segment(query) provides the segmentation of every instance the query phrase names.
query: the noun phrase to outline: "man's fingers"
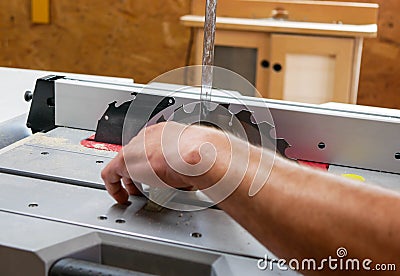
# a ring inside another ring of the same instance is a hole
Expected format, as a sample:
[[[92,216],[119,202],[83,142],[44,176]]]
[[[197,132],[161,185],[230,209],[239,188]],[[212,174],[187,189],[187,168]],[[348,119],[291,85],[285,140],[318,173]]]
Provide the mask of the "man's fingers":
[[[128,200],[129,196],[128,192],[122,186],[120,181],[112,183],[110,185],[106,185],[107,190],[110,195],[119,203],[121,204],[125,204]]]
[[[122,181],[126,189],[130,195],[142,195],[141,191],[139,189],[131,179],[131,178],[124,177],[123,176]]]
[[[101,176],[105,184],[106,188],[108,192],[117,202],[122,204],[127,202],[129,196],[127,191],[123,187],[120,180],[124,177],[123,172],[126,171],[125,164],[124,164],[122,155],[119,155],[114,159],[105,167],[101,173]]]

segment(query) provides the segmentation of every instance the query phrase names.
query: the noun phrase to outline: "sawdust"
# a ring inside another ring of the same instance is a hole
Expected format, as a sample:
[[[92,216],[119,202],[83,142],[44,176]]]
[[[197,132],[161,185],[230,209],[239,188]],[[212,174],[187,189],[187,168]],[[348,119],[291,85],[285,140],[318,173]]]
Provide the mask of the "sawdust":
[[[37,134],[35,134],[33,139],[29,142],[39,144],[39,145],[56,147],[68,144],[70,144],[68,139],[62,138],[58,138],[45,136],[45,134],[39,133]]]
[[[42,133],[37,133],[31,136],[13,144],[13,145],[6,148],[0,150],[0,153],[5,152],[14,148],[18,146],[24,145],[42,148],[45,149],[50,149],[60,151],[64,151],[81,154],[96,156],[103,158],[112,158],[118,153],[109,151],[101,151],[95,148],[88,148],[84,146],[79,142],[76,142],[76,137],[72,140],[69,138],[61,136],[55,137],[48,136],[48,134]]]
[[[104,150],[108,150],[108,148],[103,144],[95,144],[94,147],[95,149]]]
[[[79,144],[72,144],[71,141],[65,138],[57,137],[51,137],[45,136],[45,134],[40,133],[33,135],[35,136],[30,142],[30,144],[35,145],[43,146],[57,149],[64,148],[62,149],[67,149],[73,151],[83,152],[87,150],[86,148]]]

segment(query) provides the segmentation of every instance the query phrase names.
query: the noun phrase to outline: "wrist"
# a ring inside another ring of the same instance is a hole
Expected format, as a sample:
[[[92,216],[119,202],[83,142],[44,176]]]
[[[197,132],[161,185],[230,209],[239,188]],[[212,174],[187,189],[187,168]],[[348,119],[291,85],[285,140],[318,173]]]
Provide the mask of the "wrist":
[[[183,155],[183,160],[187,163],[194,166],[200,165],[201,173],[198,171],[194,172],[194,176],[185,176],[185,180],[198,189],[203,190],[209,188],[218,182],[226,173],[231,162],[231,151],[230,140],[227,133],[214,129],[208,127],[206,132],[203,127],[203,133],[196,133],[197,139],[190,141],[195,141]]]

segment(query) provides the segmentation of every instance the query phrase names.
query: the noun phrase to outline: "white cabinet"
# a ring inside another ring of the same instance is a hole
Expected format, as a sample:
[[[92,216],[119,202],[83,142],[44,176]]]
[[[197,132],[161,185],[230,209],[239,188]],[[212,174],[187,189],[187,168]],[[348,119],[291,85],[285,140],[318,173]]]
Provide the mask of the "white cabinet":
[[[260,95],[267,98],[312,103],[322,103],[332,101],[346,103],[356,103],[363,42],[364,37],[375,37],[377,33],[376,15],[378,7],[370,4],[359,4],[359,16],[352,23],[353,17],[347,15],[349,11],[354,12],[358,5],[338,4],[317,4],[310,1],[286,2],[286,8],[292,10],[286,11],[284,1],[255,1],[254,7],[247,1],[234,0],[230,1],[219,0],[219,5],[223,8],[217,12],[224,15],[217,18],[215,65],[229,69],[243,76],[256,87]],[[194,14],[181,17],[182,24],[194,29],[195,36],[193,64],[201,64],[202,58],[203,31],[204,17],[199,14],[201,4],[195,1]],[[275,2],[279,4],[288,16],[290,20],[278,20],[271,18],[253,18],[262,7],[272,9]],[[235,84],[217,83],[218,87],[240,90]],[[321,12],[325,12],[328,19],[337,18],[334,22],[321,22]],[[291,16],[295,18],[308,18],[319,22],[290,21]],[[310,7],[316,12],[315,18],[309,13]],[[244,18],[229,17],[230,14]],[[344,24],[342,20],[350,21]]]

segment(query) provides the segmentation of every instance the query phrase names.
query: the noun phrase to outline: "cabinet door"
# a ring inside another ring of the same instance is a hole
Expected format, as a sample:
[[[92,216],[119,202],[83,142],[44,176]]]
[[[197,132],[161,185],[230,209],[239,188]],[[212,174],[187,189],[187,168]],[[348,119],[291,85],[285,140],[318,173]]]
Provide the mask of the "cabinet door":
[[[266,97],[267,95],[269,72],[269,35],[265,33],[257,32],[218,30],[216,34],[215,45],[215,66],[226,68],[246,78],[258,91],[260,95],[254,91],[249,91],[249,86],[244,84],[243,82],[236,78],[232,80],[222,79],[216,79],[214,83],[216,87],[238,91],[248,96],[261,96]],[[201,65],[202,59],[203,29],[198,29],[196,40],[196,63]]]
[[[268,96],[274,99],[281,99],[291,101],[314,103],[322,103],[330,101],[348,103],[353,102],[352,89],[353,74],[354,49],[355,45],[354,39],[350,38],[337,38],[293,35],[273,34],[271,37],[271,70],[269,91]]]

